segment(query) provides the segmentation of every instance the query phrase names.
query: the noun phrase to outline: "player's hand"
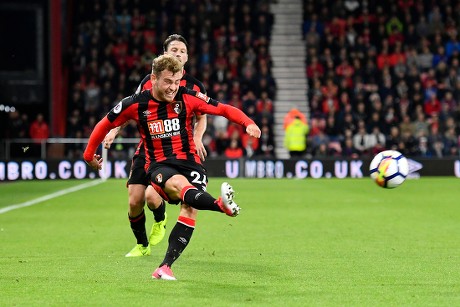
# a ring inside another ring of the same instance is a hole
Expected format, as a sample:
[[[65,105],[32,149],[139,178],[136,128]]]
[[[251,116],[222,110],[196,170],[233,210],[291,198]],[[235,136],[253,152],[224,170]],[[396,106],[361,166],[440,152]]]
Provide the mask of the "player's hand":
[[[92,169],[97,170],[101,170],[102,168],[102,164],[103,160],[101,156],[96,154],[94,154],[93,160],[89,161],[85,161]]]
[[[205,159],[207,156],[207,152],[205,147],[202,142],[201,138],[194,138],[194,140],[196,147],[196,151],[199,156],[201,160],[201,161],[205,161]]]
[[[260,129],[256,124],[251,124],[246,127],[246,133],[256,138],[260,138],[261,134],[261,130]]]

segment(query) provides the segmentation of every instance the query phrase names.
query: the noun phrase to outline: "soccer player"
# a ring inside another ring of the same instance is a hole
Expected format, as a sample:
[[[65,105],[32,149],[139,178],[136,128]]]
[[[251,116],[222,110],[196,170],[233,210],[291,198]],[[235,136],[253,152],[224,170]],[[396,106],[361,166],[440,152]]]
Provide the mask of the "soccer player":
[[[245,127],[248,134],[259,139],[261,132],[257,125],[240,110],[232,106],[223,104],[201,93],[180,86],[180,82],[183,75],[181,62],[171,55],[165,54],[153,60],[151,77],[152,89],[123,99],[96,125],[91,135],[84,153],[84,160],[95,170],[102,168],[102,160],[100,155],[95,154],[97,148],[109,130],[122,124],[129,120],[135,120],[139,131],[142,137],[146,158],[145,168],[151,181],[152,185],[161,196],[170,203],[183,202],[198,210],[208,210],[222,212],[230,216],[235,216],[239,214],[240,208],[233,200],[234,192],[232,187],[227,183],[223,183],[221,187],[221,196],[217,199],[206,192],[206,188],[208,180],[206,172],[196,151],[193,139],[193,114],[197,112],[205,114],[221,115],[232,121]],[[157,269],[152,273],[152,278],[174,280],[174,275],[171,270],[171,266],[185,248],[190,238],[190,228],[185,224],[180,224],[184,227],[175,229],[170,236],[168,249],[164,259]]]
[[[141,140],[133,157],[129,178],[127,183],[129,196],[129,205],[128,216],[131,228],[136,239],[137,243],[131,251],[126,254],[126,257],[131,257],[146,256],[151,254],[151,247],[161,242],[165,234],[165,228],[167,220],[167,216],[164,202],[160,195],[154,190],[144,169],[145,161],[145,155]],[[176,57],[184,66],[188,60],[188,47],[187,42],[184,37],[178,34],[172,34],[164,41],[163,46],[164,54],[170,54]],[[194,132],[194,140],[197,152],[203,162],[207,154],[206,150],[202,142],[203,135],[206,130],[207,119],[205,114],[197,114],[196,115],[196,122]],[[197,213],[197,210],[187,205],[182,203],[177,223],[185,223],[194,230]],[[203,84],[183,70],[183,75],[180,85],[206,94],[205,88]],[[147,207],[153,212],[154,220],[148,239],[145,226],[146,220],[144,209],[145,201],[147,201]],[[103,143],[105,148],[109,149],[122,126],[112,129],[106,136]],[[152,87],[149,74],[144,78],[136,91],[137,94],[144,90],[150,90]]]

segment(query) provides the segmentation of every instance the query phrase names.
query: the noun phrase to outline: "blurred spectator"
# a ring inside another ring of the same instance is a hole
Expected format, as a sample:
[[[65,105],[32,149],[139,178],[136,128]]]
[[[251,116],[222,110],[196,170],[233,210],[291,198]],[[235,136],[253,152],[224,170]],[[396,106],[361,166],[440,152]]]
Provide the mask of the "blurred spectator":
[[[248,91],[246,94],[243,98],[243,111],[247,114],[251,112],[247,111],[252,107],[254,107],[254,112],[256,111],[256,107],[257,99],[253,91],[252,90],[248,90]]]
[[[436,115],[440,114],[441,110],[441,104],[437,97],[438,96],[434,93],[431,93],[429,97],[425,102],[424,104],[424,108],[425,114],[429,117],[433,117],[431,116]]]
[[[357,133],[353,136],[353,145],[354,147],[361,156],[368,155],[371,151],[370,152],[371,149],[374,145],[371,135],[367,133],[366,129],[365,124],[363,121],[359,121],[361,122],[358,122],[358,129]]]
[[[445,131],[444,136],[444,142],[443,146],[444,150],[444,155],[448,157],[458,157],[459,152],[458,151],[458,145],[459,139],[457,136],[453,127],[450,127]]]
[[[429,158],[433,156],[431,149],[429,147],[427,137],[423,136],[418,139],[418,144],[417,148],[416,153],[417,156]]]
[[[77,134],[78,131],[82,132],[81,128],[82,126],[82,121],[79,109],[74,109],[71,113],[67,120],[67,132],[66,137],[68,137],[75,138]]]
[[[416,155],[417,147],[417,138],[413,135],[408,132],[402,132],[400,142],[398,146],[398,151],[399,151],[405,155],[410,156]]]
[[[335,117],[333,114],[329,114],[326,121],[325,133],[331,138],[331,141],[336,141],[340,139],[339,135],[340,135],[341,132],[336,123]]]
[[[308,140],[309,148],[308,147],[307,150],[308,154],[310,154],[314,155],[315,153],[321,145],[321,144],[325,144],[326,146],[330,143],[330,139],[328,135],[324,133],[324,129],[320,128],[322,129],[318,129],[316,134],[312,136],[309,137],[309,142]]]
[[[289,151],[291,157],[300,157],[306,153],[307,137],[309,131],[309,127],[306,123],[301,120],[300,116],[296,116],[292,122],[287,126],[285,133],[284,144],[285,148]]]
[[[394,150],[398,150],[398,147],[401,141],[400,129],[396,126],[392,126],[394,127],[391,127],[389,136],[386,139],[386,141],[385,148]]]
[[[44,117],[42,113],[38,113],[35,120],[31,123],[29,130],[29,134],[32,139],[33,139],[34,143],[30,145],[30,150],[32,155],[36,157],[40,157],[41,155],[41,142],[48,139],[49,137],[49,131],[48,124],[44,121]]]
[[[229,144],[229,139],[225,131],[217,130],[216,130],[215,134],[214,143],[215,151],[217,155],[223,155],[225,151]]]
[[[25,138],[29,137],[29,135],[28,118],[26,114],[22,114],[22,116],[16,109],[16,111],[8,113],[8,121],[5,134],[6,138]]]
[[[36,144],[40,144],[42,140],[44,140],[48,139],[49,135],[49,131],[48,124],[44,121],[44,117],[42,113],[38,113],[35,120],[31,123],[29,130],[29,134]]]
[[[444,138],[442,134],[441,134],[439,130],[439,126],[436,124],[432,124],[430,127],[430,132],[428,138],[429,144],[432,144],[432,148],[433,156],[440,158],[444,157]]]
[[[285,131],[289,125],[297,118],[298,118],[307,125],[307,121],[305,115],[296,108],[293,108],[285,115],[284,120],[283,127]]]
[[[259,98],[256,102],[256,111],[259,113],[268,112],[266,113],[273,114],[274,112],[274,108],[273,101],[268,97],[268,93],[264,91],[263,91],[260,96],[260,100]]]
[[[254,156],[259,146],[259,139],[252,137],[245,133],[242,136],[242,146],[244,150],[245,156],[249,158]]]
[[[312,56],[312,57],[309,64],[307,66],[307,73],[306,73],[308,78],[319,78],[323,77],[324,73],[324,67],[318,60],[317,56]]]
[[[417,116],[415,121],[413,123],[414,129],[414,134],[416,137],[423,136],[428,136],[428,129],[429,125],[427,121],[425,119],[425,114],[423,113],[424,112],[418,111],[416,115]]]
[[[232,135],[229,141],[229,146],[225,149],[224,153],[225,157],[229,158],[230,159],[237,159],[242,158],[245,154],[244,150],[240,141],[239,135],[237,131],[235,129],[235,131]]]
[[[399,128],[402,133],[404,133],[406,132],[412,135],[416,134],[415,133],[414,125],[412,123],[410,119],[409,115],[404,115],[402,119],[402,121],[399,125]]]
[[[261,137],[259,140],[259,145],[255,153],[256,156],[261,156],[267,158],[274,158],[275,156],[275,151],[274,153],[275,148],[274,137],[272,131],[267,125],[263,125],[261,128],[261,133],[262,131]]]
[[[446,91],[441,101],[442,107],[441,107],[443,111],[447,114],[453,114],[457,108],[458,103],[454,98],[453,93],[450,91]]]
[[[235,139],[231,139],[229,142],[229,146],[225,149],[224,154],[225,157],[231,159],[238,159],[243,157],[244,155],[244,150],[237,140]]]
[[[381,151],[385,149],[386,143],[386,139],[385,135],[381,132],[378,126],[374,126],[372,131],[370,134],[370,140],[369,140],[371,148],[371,153],[374,155]]]
[[[359,153],[356,149],[353,144],[353,140],[351,137],[347,137],[344,142],[344,144],[342,148],[342,156],[355,159],[359,157]]]
[[[314,149],[314,151],[313,156],[316,158],[325,158],[329,156],[328,149],[328,144],[324,143],[320,143],[319,146]]]

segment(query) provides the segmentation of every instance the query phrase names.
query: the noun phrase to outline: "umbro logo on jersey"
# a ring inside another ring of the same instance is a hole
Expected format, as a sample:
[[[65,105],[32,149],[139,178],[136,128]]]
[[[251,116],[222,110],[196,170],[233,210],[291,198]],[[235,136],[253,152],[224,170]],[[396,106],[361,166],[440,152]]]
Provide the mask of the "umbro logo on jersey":
[[[204,101],[208,103],[210,99],[209,97],[204,94],[200,92],[197,92],[196,95],[197,98],[199,98]]]
[[[151,115],[152,112],[148,110],[144,111],[143,110],[143,115],[147,117],[147,116]]]

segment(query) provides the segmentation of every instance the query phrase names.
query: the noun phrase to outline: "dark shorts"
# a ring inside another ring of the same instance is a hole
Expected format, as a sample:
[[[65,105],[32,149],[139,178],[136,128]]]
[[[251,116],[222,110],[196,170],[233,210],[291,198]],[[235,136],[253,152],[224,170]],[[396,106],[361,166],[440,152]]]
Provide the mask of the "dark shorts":
[[[141,184],[147,187],[148,186],[150,185],[150,181],[148,176],[144,169],[145,163],[145,156],[141,155],[137,155],[132,158],[132,162],[128,180],[126,185],[135,184]]]
[[[178,174],[182,175],[194,186],[200,190],[205,191],[207,186],[208,180],[205,168],[198,164],[191,164],[186,162],[178,161],[174,164],[164,163],[157,163],[151,166],[149,170],[152,185],[162,197],[172,204],[176,204],[180,201],[170,201],[164,192],[159,190],[165,187],[165,182],[173,176]]]

